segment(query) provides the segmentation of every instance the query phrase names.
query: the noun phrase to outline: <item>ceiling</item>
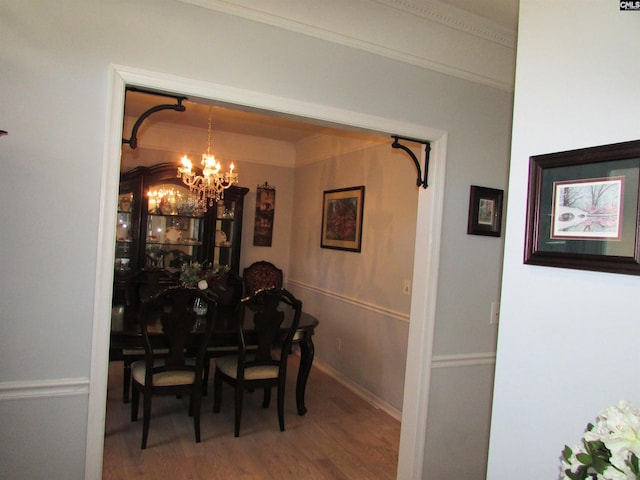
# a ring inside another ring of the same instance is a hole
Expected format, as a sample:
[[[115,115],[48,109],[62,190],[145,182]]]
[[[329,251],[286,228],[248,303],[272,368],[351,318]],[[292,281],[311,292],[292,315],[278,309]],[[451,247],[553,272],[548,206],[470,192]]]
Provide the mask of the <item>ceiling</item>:
[[[213,131],[235,133],[293,143],[317,133],[334,131],[329,126],[311,123],[309,119],[295,119],[291,117],[278,116],[273,112],[260,112],[256,110],[242,109],[238,106],[222,106],[213,102],[197,99],[191,100],[187,99],[181,103],[186,107],[184,112],[179,112],[172,110],[164,110],[152,114],[145,122],[169,123],[173,125],[207,129],[209,116],[211,112],[211,127]],[[140,92],[127,91],[125,106],[125,116],[137,118],[150,108],[162,104],[177,104],[176,100],[172,98]],[[124,132],[126,138],[130,132]]]
[[[344,133],[344,127],[313,123],[310,119],[288,117],[271,112],[263,112],[232,105],[223,105],[197,99],[189,99],[182,101],[186,108],[184,112],[166,110],[154,113],[144,123],[158,122],[206,129],[211,108],[212,126],[213,131],[236,133],[257,137],[294,143],[318,133],[333,134]],[[461,15],[470,14],[481,17],[513,32],[517,31],[517,23],[519,0],[411,0],[415,7],[437,3],[446,5],[453,11],[459,10]],[[176,104],[176,99],[144,93],[128,91],[125,104],[125,116],[137,118],[150,108],[160,104]],[[131,132],[124,132],[125,138]]]

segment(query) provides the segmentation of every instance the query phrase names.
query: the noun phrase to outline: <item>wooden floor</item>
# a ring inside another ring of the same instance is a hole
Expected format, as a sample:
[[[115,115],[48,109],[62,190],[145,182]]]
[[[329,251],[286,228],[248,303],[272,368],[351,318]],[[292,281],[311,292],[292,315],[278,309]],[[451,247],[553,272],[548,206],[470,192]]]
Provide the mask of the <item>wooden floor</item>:
[[[308,413],[298,417],[295,406],[295,379],[298,357],[292,354],[288,375],[289,381],[285,406],[285,432],[279,432],[274,394],[269,410],[261,408],[261,392],[246,393],[240,437],[233,437],[233,400],[231,388],[225,384],[221,414],[212,414],[212,391],[203,400],[201,424],[201,443],[195,444],[192,418],[187,415],[187,400],[169,397],[154,398],[147,450],[140,450],[142,420],[130,423],[130,404],[122,403],[122,362],[112,362],[109,367],[108,397],[106,420],[103,479],[190,479],[233,480],[237,479],[380,480],[396,478],[400,423],[381,410],[374,408],[324,373],[314,368],[310,374],[306,399]]]

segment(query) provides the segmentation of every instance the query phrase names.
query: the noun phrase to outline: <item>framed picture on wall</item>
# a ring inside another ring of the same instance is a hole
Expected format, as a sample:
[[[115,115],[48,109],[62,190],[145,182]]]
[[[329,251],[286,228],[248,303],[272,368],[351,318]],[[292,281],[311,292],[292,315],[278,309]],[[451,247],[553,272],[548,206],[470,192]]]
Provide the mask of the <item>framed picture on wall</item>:
[[[258,185],[256,192],[256,204],[254,228],[254,236],[253,245],[257,246],[272,247],[272,242],[274,221],[276,192],[275,187],[266,182],[262,185]]]
[[[335,249],[356,252],[361,252],[362,230],[363,220],[364,186],[354,187],[324,191],[323,198],[323,206],[321,238],[321,248]]]
[[[469,209],[467,231],[468,234],[500,237],[501,233],[503,198],[503,190],[496,189],[471,185],[470,191]]]
[[[534,156],[530,156],[526,238],[524,263],[529,264],[640,275],[639,221],[640,213],[640,141],[621,143]]]

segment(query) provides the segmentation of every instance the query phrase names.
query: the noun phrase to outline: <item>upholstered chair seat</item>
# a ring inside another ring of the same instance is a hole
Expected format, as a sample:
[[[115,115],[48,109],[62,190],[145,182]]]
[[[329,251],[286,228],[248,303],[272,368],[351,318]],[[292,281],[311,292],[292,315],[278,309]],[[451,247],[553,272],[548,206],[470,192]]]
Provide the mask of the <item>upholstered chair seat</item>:
[[[200,442],[200,411],[205,365],[206,352],[211,338],[217,312],[217,300],[197,288],[182,286],[170,286],[142,301],[139,321],[143,337],[145,359],[133,362],[131,366],[132,385],[131,420],[136,421],[138,417],[139,397],[143,395],[143,425],[141,449],[146,449],[151,415],[152,397],[156,395],[189,395],[189,414],[193,416],[195,438],[196,442]],[[207,303],[207,312],[204,323],[194,310],[195,301]],[[163,354],[159,355],[158,348],[163,348]],[[166,345],[165,349],[159,343]]]
[[[272,379],[277,379],[279,374],[279,367],[276,365],[259,365],[252,367],[246,367],[244,370],[244,379],[247,380]],[[239,359],[237,355],[230,355],[216,359],[216,367],[224,374],[232,378],[236,379]],[[254,353],[246,356],[246,362],[249,363],[253,362],[255,358]]]
[[[195,365],[194,359],[189,359],[184,362],[191,368],[188,370],[174,370],[162,371],[152,374],[152,381],[154,386],[171,386],[188,385],[193,384],[195,376],[193,368]],[[141,360],[133,363],[131,367],[132,379],[142,385],[145,385],[146,366],[146,362]],[[159,369],[166,364],[164,359],[156,359],[154,362],[154,370]],[[202,376],[204,379],[204,371]]]

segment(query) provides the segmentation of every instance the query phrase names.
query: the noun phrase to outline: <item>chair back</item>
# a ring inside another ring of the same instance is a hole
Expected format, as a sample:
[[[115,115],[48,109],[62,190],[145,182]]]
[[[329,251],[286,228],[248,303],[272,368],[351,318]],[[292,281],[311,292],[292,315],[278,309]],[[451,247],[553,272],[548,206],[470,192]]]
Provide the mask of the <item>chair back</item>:
[[[243,279],[246,296],[254,296],[259,290],[266,289],[281,289],[283,286],[283,271],[270,262],[264,261],[258,261],[243,270]]]
[[[239,346],[238,378],[242,377],[240,370],[254,367],[267,366],[278,366],[282,371],[286,372],[287,357],[290,352],[293,338],[299,325],[303,304],[288,291],[280,288],[258,290],[254,295],[243,299],[240,311]],[[251,354],[246,354],[249,349]]]
[[[201,378],[205,355],[207,346],[211,339],[217,311],[217,298],[197,288],[178,285],[168,287],[143,300],[140,319],[145,351],[147,385],[151,385],[151,378],[153,374],[161,372],[191,370],[195,371],[195,378]],[[162,352],[161,356],[166,359],[162,362],[156,362],[158,356],[154,350],[154,336],[162,336],[163,344],[168,351]],[[208,307],[206,314],[198,316],[194,308],[197,300]],[[187,361],[188,357],[196,361]]]
[[[139,270],[132,274],[126,281],[125,303],[127,307],[139,307],[144,299],[151,297],[163,289],[169,286],[178,285],[179,278],[162,268],[155,268],[147,267]]]

